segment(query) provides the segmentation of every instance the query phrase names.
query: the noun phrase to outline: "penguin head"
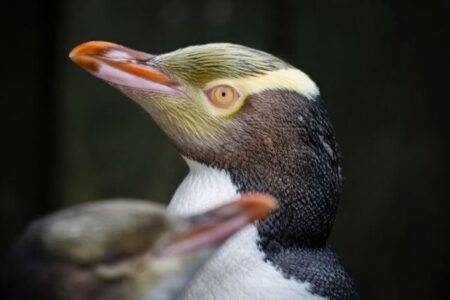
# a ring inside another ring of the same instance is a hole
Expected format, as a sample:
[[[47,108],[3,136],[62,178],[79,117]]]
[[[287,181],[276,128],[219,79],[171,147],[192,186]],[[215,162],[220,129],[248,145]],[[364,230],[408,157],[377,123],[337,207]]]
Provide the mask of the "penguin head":
[[[195,160],[207,161],[203,154],[195,155],[191,148],[202,148],[208,152],[215,147],[222,147],[223,141],[235,145],[244,140],[242,134],[256,135],[261,138],[273,136],[272,121],[282,126],[287,126],[281,112],[287,105],[277,99],[264,96],[264,92],[282,90],[295,91],[311,100],[318,95],[318,89],[312,80],[305,74],[279,59],[267,53],[238,45],[222,43],[187,47],[163,55],[150,55],[106,42],[88,42],[77,47],[69,54],[73,60],[96,76],[105,80],[123,92],[142,106],[168,135],[176,145],[182,154]],[[260,143],[259,147],[264,148],[268,144]],[[283,106],[282,110],[276,107]]]

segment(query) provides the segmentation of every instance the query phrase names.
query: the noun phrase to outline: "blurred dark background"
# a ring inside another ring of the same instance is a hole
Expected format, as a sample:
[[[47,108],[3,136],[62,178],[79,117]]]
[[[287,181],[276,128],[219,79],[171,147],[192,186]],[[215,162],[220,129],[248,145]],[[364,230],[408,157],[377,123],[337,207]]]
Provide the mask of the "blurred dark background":
[[[169,142],[143,110],[116,91],[75,66],[66,56],[71,48],[79,43],[95,39],[112,41],[149,52],[160,53],[193,44],[224,41],[243,44],[276,54],[303,70],[318,83],[336,129],[342,153],[342,165],[345,178],[341,203],[331,240],[357,284],[363,299],[426,299],[450,296],[447,281],[450,275],[448,169],[448,126],[450,30],[450,1],[371,1],[349,0],[319,1],[254,1],[220,0],[186,1],[177,0],[151,1],[66,0],[62,1],[12,1],[2,5],[1,16],[1,125],[0,248],[3,254],[15,237],[31,219],[70,204],[106,197],[128,196],[167,202],[188,169]]]

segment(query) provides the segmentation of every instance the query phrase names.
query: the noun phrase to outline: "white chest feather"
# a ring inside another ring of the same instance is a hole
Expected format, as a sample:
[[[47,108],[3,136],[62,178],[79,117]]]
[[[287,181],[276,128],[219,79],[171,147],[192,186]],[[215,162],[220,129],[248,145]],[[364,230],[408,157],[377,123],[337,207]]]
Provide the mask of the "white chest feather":
[[[264,262],[264,254],[257,247],[257,228],[253,225],[249,225],[227,241],[197,274],[187,289],[182,298],[190,300],[215,299],[221,300],[260,299],[264,300],[275,299],[325,299],[314,295],[309,292],[310,284],[286,279],[272,264]],[[211,168],[196,162],[187,160],[191,171],[178,188],[170,203],[168,208],[171,213],[178,215],[189,215],[202,212],[234,199],[238,196],[237,190],[227,172]]]
[[[195,214],[203,212],[235,199],[238,195],[236,189],[229,176],[225,171],[212,168],[191,160],[185,159],[190,169],[189,173],[177,189],[169,204],[168,209],[171,213],[182,216]]]

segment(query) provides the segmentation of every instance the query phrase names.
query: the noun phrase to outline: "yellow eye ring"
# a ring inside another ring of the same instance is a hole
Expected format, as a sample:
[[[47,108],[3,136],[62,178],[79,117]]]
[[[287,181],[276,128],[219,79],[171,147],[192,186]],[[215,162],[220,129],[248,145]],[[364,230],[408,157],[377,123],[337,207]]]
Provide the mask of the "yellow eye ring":
[[[212,88],[206,92],[207,96],[211,103],[217,107],[225,109],[225,108],[229,108],[231,104],[233,104],[239,97],[239,93],[232,87],[228,85],[219,85]]]

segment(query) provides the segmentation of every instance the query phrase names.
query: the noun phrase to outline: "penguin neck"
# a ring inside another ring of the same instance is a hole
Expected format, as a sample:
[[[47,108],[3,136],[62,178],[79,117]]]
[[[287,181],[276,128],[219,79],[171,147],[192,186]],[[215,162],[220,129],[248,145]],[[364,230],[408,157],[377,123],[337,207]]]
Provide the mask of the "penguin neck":
[[[235,199],[243,192],[262,192],[271,194],[281,201],[278,210],[263,221],[257,224],[260,246],[264,249],[270,248],[274,250],[293,246],[298,247],[320,247],[325,245],[330,231],[336,208],[337,202],[338,186],[335,193],[328,193],[329,189],[322,185],[329,185],[325,174],[306,174],[300,171],[294,173],[295,177],[284,178],[292,182],[282,186],[270,181],[258,182],[241,170],[226,170],[207,165],[184,157],[189,167],[189,173],[177,189],[169,205],[168,210],[175,215],[186,216],[203,212]],[[279,178],[280,176],[274,173],[277,169],[271,168],[272,175]],[[324,180],[316,180],[318,176],[323,176]],[[310,180],[304,179],[311,176]],[[299,169],[305,167],[300,165]]]

